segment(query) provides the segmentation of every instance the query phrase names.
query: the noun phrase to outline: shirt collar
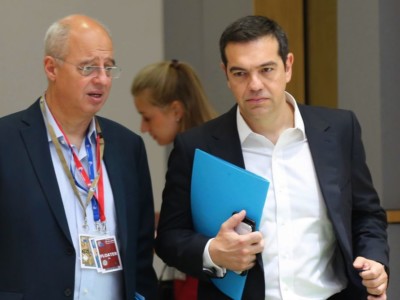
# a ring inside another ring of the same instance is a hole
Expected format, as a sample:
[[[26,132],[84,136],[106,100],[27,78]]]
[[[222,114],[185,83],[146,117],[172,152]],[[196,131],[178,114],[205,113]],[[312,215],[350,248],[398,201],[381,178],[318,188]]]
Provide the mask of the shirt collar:
[[[294,110],[294,128],[292,129],[296,129],[299,130],[302,134],[303,138],[305,138],[306,137],[304,123],[298,107],[297,103],[295,99],[290,93],[286,92],[285,91],[286,101],[293,106]],[[241,144],[243,144],[246,139],[247,139],[249,135],[254,134],[258,134],[253,132],[245,121],[240,113],[240,110],[238,105],[237,110],[237,127]]]
[[[51,125],[58,140],[60,141],[64,141],[64,137],[53,116],[49,109],[46,101],[45,96],[43,96],[45,109],[45,117],[48,121],[49,125]],[[93,117],[89,126],[89,129],[87,135],[91,143],[95,141],[96,133],[95,118]],[[51,137],[49,131],[47,130],[48,141],[50,142],[51,141]]]

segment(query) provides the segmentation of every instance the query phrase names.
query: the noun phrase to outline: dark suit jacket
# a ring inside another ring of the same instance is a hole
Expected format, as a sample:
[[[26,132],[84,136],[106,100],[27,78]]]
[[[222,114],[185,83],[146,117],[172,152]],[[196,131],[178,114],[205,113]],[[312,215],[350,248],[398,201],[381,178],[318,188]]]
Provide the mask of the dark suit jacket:
[[[0,118],[0,299],[4,300],[73,299],[75,264],[76,255],[69,231],[61,196],[51,158],[45,125],[38,101],[26,110]],[[146,296],[146,299],[155,299],[157,278],[152,266],[153,257],[154,213],[151,183],[144,144],[140,137],[118,124],[106,119],[98,117],[105,141],[104,159],[114,195],[120,252],[123,266],[125,299],[133,300],[136,291]]]
[[[360,278],[351,265],[356,256],[363,256],[388,265],[388,250],[386,230],[387,226],[385,212],[380,206],[378,197],[372,185],[370,174],[365,162],[365,154],[361,139],[361,132],[359,124],[353,112],[342,110],[336,110],[299,105],[318,179],[338,243],[338,255],[343,258],[349,282],[349,286],[344,297],[337,299],[365,299],[365,290],[361,285]],[[244,168],[244,162],[236,122],[236,105],[229,112],[201,126],[185,132],[176,138],[174,148],[170,156],[166,181],[156,243],[156,253],[168,264],[176,267],[184,272],[201,278],[199,289],[199,299],[228,299],[216,290],[202,271],[202,254],[208,238],[193,231],[190,203],[190,183],[195,147],[203,150]],[[264,299],[264,281],[261,257],[259,263],[248,273],[243,299]]]

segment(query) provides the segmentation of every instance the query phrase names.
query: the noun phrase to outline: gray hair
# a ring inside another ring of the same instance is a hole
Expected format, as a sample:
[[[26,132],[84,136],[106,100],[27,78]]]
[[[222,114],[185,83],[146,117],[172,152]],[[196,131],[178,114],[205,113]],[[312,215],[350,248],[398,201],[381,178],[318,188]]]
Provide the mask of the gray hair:
[[[44,45],[45,55],[63,59],[67,55],[68,47],[68,41],[71,28],[70,23],[65,20],[72,16],[68,16],[53,23],[48,29],[45,35],[44,41]],[[97,20],[90,18],[91,19],[99,24],[107,33],[111,40],[111,33],[109,29],[103,24]]]
[[[53,23],[48,29],[45,35],[44,44],[45,42],[45,55],[60,58],[64,58],[67,54],[68,40],[71,26],[65,22],[59,20]]]

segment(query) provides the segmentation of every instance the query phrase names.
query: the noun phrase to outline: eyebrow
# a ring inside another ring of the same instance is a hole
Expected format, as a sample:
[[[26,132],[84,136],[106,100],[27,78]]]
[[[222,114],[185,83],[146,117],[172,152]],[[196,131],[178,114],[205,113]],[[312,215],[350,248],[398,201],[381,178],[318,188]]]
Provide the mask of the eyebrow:
[[[273,61],[269,61],[269,62],[264,63],[258,66],[257,69],[267,67],[273,66],[277,66],[277,63]],[[247,69],[235,66],[233,66],[229,68],[229,72],[240,71],[247,71]]]
[[[95,64],[93,63],[100,58],[96,57],[92,59],[84,60],[85,61],[81,62],[81,65]],[[106,60],[105,58],[105,63],[111,62],[113,66],[114,65],[115,67],[116,63],[115,60],[112,58],[107,58]]]

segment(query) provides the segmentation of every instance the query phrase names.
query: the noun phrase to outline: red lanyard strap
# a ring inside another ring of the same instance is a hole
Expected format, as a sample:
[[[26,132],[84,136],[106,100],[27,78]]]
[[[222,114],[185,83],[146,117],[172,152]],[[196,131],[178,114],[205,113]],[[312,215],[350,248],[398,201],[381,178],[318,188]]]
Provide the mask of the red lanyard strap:
[[[72,152],[77,169],[82,168],[81,174],[89,189],[85,202],[83,202],[75,183],[62,151],[61,146],[55,134],[53,127],[48,121],[45,113],[43,97],[40,101],[40,106],[52,141],[55,146],[57,154],[59,158],[65,173],[68,177],[71,186],[82,208],[84,216],[84,229],[88,229],[88,226],[86,209],[95,193],[97,184],[99,183],[97,194],[97,198],[99,205],[101,222],[105,222],[104,197],[104,191],[101,162],[103,157],[105,144],[101,133],[101,129],[96,118],[96,129],[97,133],[96,142],[96,154],[97,160],[96,165],[98,174],[92,182],[90,182],[89,178],[81,163],[77,157],[73,149],[66,136],[59,125],[58,125],[64,136]],[[85,175],[88,180],[86,182]],[[76,164],[78,160],[79,164]]]

